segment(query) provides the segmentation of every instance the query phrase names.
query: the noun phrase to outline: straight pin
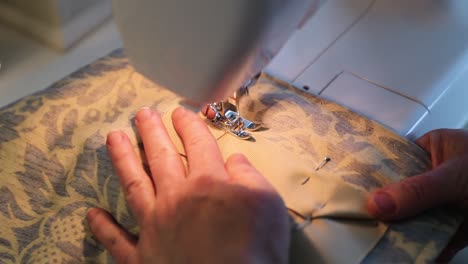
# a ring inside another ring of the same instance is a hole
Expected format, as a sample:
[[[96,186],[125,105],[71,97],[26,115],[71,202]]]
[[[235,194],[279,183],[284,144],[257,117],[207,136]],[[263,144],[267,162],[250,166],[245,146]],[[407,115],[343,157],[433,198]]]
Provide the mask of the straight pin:
[[[322,168],[330,161],[331,161],[331,158],[327,157],[317,166],[318,167],[314,170],[317,171]]]
[[[331,161],[331,158],[327,157],[316,167],[315,171],[317,171],[322,168],[330,161]],[[310,179],[310,177],[307,177],[301,184],[301,185],[305,185]]]

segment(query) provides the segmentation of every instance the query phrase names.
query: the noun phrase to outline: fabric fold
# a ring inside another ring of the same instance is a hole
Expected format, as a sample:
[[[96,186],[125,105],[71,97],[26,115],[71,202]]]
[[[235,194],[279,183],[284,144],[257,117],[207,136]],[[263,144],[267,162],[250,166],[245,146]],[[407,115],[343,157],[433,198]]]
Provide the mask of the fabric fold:
[[[269,181],[275,188],[283,199],[287,207],[304,218],[310,217],[312,221],[302,229],[293,232],[292,262],[301,262],[305,259],[335,263],[359,263],[375,246],[387,229],[387,225],[372,220],[366,211],[367,193],[333,177],[328,171],[315,171],[311,164],[307,164],[301,157],[263,138],[260,133],[255,133],[254,140],[241,140],[216,128],[209,126],[213,135],[217,140],[221,152],[225,160],[232,154],[243,153],[249,160]],[[170,115],[173,111],[168,111],[163,117],[168,133],[181,155],[185,155],[182,142],[174,129]]]

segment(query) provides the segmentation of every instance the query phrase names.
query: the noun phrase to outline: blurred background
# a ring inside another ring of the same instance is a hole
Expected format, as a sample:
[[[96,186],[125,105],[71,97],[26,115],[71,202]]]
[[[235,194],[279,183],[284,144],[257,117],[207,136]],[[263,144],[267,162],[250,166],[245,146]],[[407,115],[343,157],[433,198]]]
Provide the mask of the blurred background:
[[[111,0],[10,0],[0,0],[0,107],[8,104],[24,96],[45,88],[80,68],[122,46],[117,29],[111,18]]]

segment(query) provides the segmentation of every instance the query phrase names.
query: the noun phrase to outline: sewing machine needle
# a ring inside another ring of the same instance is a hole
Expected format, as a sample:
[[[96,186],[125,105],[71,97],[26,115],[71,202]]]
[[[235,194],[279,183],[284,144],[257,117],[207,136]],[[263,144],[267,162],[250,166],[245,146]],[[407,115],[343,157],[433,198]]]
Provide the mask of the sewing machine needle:
[[[243,95],[248,95],[248,87],[251,85],[252,81],[253,80],[249,80],[249,82],[244,86],[239,89],[235,92],[235,103],[236,111],[238,115],[237,124],[235,125],[240,126],[241,124],[241,118],[240,107],[240,103],[241,97],[245,96]]]

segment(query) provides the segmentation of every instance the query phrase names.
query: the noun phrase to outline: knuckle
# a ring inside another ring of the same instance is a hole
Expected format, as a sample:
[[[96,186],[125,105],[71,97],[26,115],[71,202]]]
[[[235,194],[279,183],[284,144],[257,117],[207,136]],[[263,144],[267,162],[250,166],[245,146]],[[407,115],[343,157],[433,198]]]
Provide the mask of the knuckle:
[[[205,135],[198,135],[192,137],[188,140],[186,148],[188,149],[193,148],[200,148],[208,146],[212,144],[213,142],[213,140]]]
[[[147,159],[150,164],[156,164],[160,162],[162,158],[167,159],[171,159],[180,158],[180,154],[170,147],[166,146],[161,146],[154,152],[149,153],[149,156],[147,152]]]
[[[195,187],[200,188],[206,188],[212,186],[214,183],[214,178],[209,175],[205,173],[200,173],[197,175],[192,175],[194,178],[194,183]]]
[[[238,177],[244,178],[246,177],[250,178],[254,177],[258,180],[258,176],[261,176],[261,173],[251,164],[245,161],[245,159],[241,157],[241,158],[232,157],[226,164],[226,168],[231,178],[234,177],[235,179],[239,179]]]
[[[99,230],[102,222],[104,221],[104,214],[101,210],[97,210],[94,214],[90,215],[89,213],[88,216],[88,221],[91,228],[94,232]]]
[[[234,171],[235,169],[236,173],[243,174],[250,174],[256,171],[253,167],[247,164],[243,163],[235,163],[234,166]]]
[[[113,248],[117,247],[119,243],[119,237],[116,236],[112,234],[108,237],[107,237],[105,242],[108,246],[108,247],[112,249]]]
[[[228,166],[234,166],[238,165],[245,164],[244,158],[243,154],[232,154],[232,155],[228,157],[227,162],[226,162]]]
[[[416,202],[425,200],[427,193],[421,180],[417,178],[408,179],[410,180],[403,181],[400,186],[405,194],[409,195],[409,199],[410,199]]]
[[[254,214],[268,214],[272,212],[278,213],[282,210],[283,206],[281,198],[271,193],[265,192],[258,192],[246,191],[240,198],[250,211]]]
[[[114,155],[111,155],[113,162],[119,164],[123,163],[128,162],[128,161],[131,156],[131,152],[126,149],[123,149],[117,152],[111,153]]]
[[[126,183],[124,189],[127,200],[132,200],[135,198],[133,197],[138,197],[138,195],[141,191],[143,187],[143,181],[142,181],[138,179],[134,179]]]
[[[103,211],[98,211],[93,214],[92,218],[89,219],[89,224],[91,231],[98,239],[98,240],[102,240],[109,236],[107,228],[110,220],[108,214]]]
[[[159,146],[156,150],[156,152],[154,156],[154,158],[160,157],[161,156],[174,155],[175,151],[171,148],[167,146]]]
[[[199,174],[195,176],[194,177],[190,176],[192,182],[189,187],[189,190],[187,194],[192,195],[199,196],[197,195],[203,196],[213,192],[216,188],[220,188],[220,183],[216,178],[206,174]]]
[[[171,219],[173,219],[177,217],[178,213],[180,213],[180,210],[178,210],[183,199],[179,196],[168,194],[170,195],[165,195],[165,198],[160,200],[160,201],[157,208],[156,207],[156,212],[158,216],[158,221],[171,221]]]

